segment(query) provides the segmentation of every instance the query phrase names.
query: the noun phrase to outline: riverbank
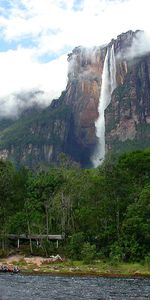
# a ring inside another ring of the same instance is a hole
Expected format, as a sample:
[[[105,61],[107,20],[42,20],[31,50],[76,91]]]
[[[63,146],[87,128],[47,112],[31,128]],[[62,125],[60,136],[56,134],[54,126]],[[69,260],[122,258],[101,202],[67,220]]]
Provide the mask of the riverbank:
[[[17,266],[19,267],[22,273],[27,274],[38,274],[51,275],[55,274],[59,275],[78,276],[93,276],[116,277],[150,277],[150,266],[145,265],[141,263],[116,263],[109,261],[96,261],[91,264],[84,264],[83,262],[79,261],[63,260],[58,256],[56,261],[49,259],[41,257],[35,256],[37,257],[26,257],[23,255],[16,255],[1,259],[0,260],[0,265]]]

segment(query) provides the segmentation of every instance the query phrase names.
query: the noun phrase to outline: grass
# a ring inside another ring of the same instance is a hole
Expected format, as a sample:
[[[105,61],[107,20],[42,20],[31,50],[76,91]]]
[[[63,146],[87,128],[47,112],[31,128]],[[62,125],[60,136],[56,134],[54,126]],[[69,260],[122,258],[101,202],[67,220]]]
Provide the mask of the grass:
[[[117,265],[113,265],[109,262],[97,261],[92,264],[85,264],[81,261],[64,261],[66,262],[58,263],[53,263],[43,264],[39,267],[35,264],[31,263],[31,264],[24,263],[22,262],[17,264],[20,268],[23,271],[32,273],[33,272],[46,273],[48,274],[53,273],[71,275],[90,275],[101,276],[99,275],[108,276],[150,276],[150,268],[146,266],[139,263],[121,263]]]
[[[94,261],[90,264],[86,264],[82,261],[78,261],[66,260],[62,262],[49,262],[51,263],[44,262],[40,265],[37,265],[35,261],[30,262],[26,262],[25,258],[23,257],[18,261],[12,260],[10,264],[18,266],[23,273],[28,274],[52,274],[63,275],[94,276],[102,276],[123,277],[121,276],[130,277],[140,277],[145,276],[150,277],[150,266],[147,264],[137,262],[133,263],[126,263],[122,262],[114,264],[112,260],[100,260]],[[7,259],[1,259],[0,264],[9,264],[9,260],[7,263]]]

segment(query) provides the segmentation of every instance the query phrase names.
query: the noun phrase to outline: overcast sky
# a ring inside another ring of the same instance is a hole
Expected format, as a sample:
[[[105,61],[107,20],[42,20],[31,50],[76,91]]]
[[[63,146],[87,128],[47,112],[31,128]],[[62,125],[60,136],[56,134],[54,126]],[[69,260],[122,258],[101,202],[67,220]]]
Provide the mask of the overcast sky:
[[[14,104],[15,100],[12,101],[12,94],[28,90],[34,90],[39,89],[44,91],[49,102],[53,98],[59,96],[61,91],[65,88],[67,76],[67,55],[74,47],[79,45],[88,46],[100,45],[108,42],[119,34],[126,31],[140,29],[148,30],[150,27],[149,15],[150,7],[150,0],[0,0],[0,99],[7,99],[5,106],[8,102],[8,111]],[[4,102],[0,101],[0,106],[4,106]]]

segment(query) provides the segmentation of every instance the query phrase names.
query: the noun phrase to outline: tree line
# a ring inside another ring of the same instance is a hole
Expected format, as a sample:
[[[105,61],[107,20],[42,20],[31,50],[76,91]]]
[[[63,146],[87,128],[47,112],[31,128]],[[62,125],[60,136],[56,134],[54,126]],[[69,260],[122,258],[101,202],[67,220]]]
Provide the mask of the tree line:
[[[91,250],[96,257],[107,257],[114,258],[126,261],[139,261],[150,255],[150,164],[150,148],[142,151],[136,151],[124,154],[119,157],[112,156],[106,158],[103,164],[96,169],[82,169],[63,155],[61,156],[60,163],[56,166],[51,166],[47,171],[39,170],[34,172],[24,167],[18,169],[9,161],[0,160],[0,235],[3,237],[2,242],[2,247],[4,251],[5,236],[8,234],[60,234],[65,233],[65,239],[62,246],[63,254],[71,257],[75,259],[80,259],[83,252]],[[47,249],[51,246],[47,244]]]

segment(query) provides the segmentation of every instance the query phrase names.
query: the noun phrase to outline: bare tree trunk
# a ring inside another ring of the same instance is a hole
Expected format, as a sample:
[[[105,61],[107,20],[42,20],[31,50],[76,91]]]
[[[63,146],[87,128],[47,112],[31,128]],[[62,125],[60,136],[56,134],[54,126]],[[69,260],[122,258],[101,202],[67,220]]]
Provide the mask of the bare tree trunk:
[[[45,207],[46,219],[46,227],[47,241],[48,241],[49,227],[49,220],[48,209],[48,205],[49,204],[45,203]]]
[[[117,237],[119,240],[120,236],[120,231],[119,233],[120,229],[120,216],[119,207],[118,198],[117,200],[117,204],[116,217],[116,223]]]
[[[32,255],[33,253],[33,249],[32,244],[31,233],[29,220],[27,220],[28,232],[30,244],[30,251]]]
[[[63,192],[62,193],[61,199],[62,213],[61,224],[62,230],[63,235],[65,232],[65,222],[66,218],[65,209],[65,204]]]

